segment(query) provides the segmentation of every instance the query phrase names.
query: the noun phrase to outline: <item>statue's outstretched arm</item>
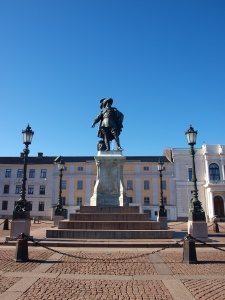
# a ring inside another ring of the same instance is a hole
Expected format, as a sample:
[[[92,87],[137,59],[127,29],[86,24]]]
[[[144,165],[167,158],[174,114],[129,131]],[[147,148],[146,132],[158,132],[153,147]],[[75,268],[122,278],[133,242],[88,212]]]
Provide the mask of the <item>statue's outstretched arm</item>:
[[[102,115],[100,114],[93,122],[91,127],[93,128],[94,126],[95,128],[95,124],[99,122],[101,119]]]

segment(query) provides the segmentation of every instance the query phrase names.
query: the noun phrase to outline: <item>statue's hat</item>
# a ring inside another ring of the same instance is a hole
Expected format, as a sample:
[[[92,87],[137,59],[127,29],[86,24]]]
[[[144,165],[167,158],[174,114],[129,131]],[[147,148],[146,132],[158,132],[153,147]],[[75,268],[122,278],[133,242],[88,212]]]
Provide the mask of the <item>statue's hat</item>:
[[[113,103],[113,99],[111,98],[104,98],[100,100],[101,106],[100,105],[101,110],[103,106],[104,108],[107,102],[111,102],[111,105]]]

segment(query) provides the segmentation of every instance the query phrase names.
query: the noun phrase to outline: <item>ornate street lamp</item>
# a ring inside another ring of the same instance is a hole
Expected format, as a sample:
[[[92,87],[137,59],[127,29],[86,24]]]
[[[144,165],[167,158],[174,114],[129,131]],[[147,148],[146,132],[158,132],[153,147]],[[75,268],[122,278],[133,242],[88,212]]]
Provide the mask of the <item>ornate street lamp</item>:
[[[192,180],[194,187],[194,188],[191,192],[192,196],[190,201],[189,212],[189,220],[194,221],[204,221],[206,220],[204,211],[202,207],[201,203],[198,199],[198,195],[197,182],[195,164],[195,155],[196,151],[194,150],[194,146],[196,143],[197,133],[191,125],[190,126],[189,128],[185,133],[188,143],[190,146],[190,154],[192,158]]]
[[[63,211],[62,196],[61,197],[62,191],[62,183],[63,171],[65,167],[65,164],[61,156],[60,156],[56,158],[54,162],[58,165],[59,175],[60,179],[59,184],[59,193],[58,202],[55,211],[55,216],[61,216],[63,215]]]
[[[22,184],[20,194],[20,198],[16,205],[14,209],[14,215],[17,215],[22,212],[26,212],[30,210],[28,204],[26,200],[26,183],[27,177],[26,179],[27,167],[27,160],[29,152],[28,146],[31,144],[34,133],[31,129],[31,128],[28,123],[27,129],[22,131],[23,137],[23,142],[25,145],[25,149],[23,150],[24,156],[23,154],[24,162],[23,173],[22,180]]]
[[[167,217],[167,212],[164,205],[163,200],[163,196],[162,179],[162,172],[164,169],[164,163],[159,159],[157,166],[159,172],[160,182],[160,202],[158,216],[161,217]]]

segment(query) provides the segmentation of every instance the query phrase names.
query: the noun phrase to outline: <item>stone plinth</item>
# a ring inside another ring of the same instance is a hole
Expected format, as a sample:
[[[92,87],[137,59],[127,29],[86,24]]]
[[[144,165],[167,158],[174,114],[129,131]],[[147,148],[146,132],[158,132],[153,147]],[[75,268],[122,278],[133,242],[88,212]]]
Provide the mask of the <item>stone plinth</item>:
[[[63,220],[64,218],[64,216],[54,216],[53,219],[54,223],[54,227],[58,227],[59,221]]]
[[[31,225],[30,216],[30,212],[28,211],[14,211],[13,214],[13,218],[11,223],[10,236],[12,238],[18,237],[21,233],[24,233],[26,236],[30,237],[30,223]]]
[[[123,181],[123,165],[125,161],[125,157],[123,156],[121,151],[99,151],[97,156],[95,158],[96,163],[97,167],[97,175],[96,182],[93,195],[90,200],[90,206],[126,206],[129,204],[126,196],[126,192]]]
[[[167,217],[161,216],[158,215],[157,220],[160,224],[160,228],[163,229],[167,229]]]
[[[12,220],[11,225],[10,233],[10,237],[13,238],[17,237],[22,233],[23,233],[27,236],[30,237],[30,229],[31,221],[29,220]]]
[[[208,238],[208,232],[207,223],[204,221],[188,221],[188,234],[195,238]]]

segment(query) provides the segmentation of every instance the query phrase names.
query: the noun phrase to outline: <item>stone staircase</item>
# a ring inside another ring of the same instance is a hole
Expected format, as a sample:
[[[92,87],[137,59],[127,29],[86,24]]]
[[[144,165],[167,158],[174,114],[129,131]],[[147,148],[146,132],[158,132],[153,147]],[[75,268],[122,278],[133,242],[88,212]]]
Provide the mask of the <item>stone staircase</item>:
[[[139,213],[139,206],[82,206],[79,213],[70,214],[70,220],[61,220],[57,229],[48,229],[46,232],[46,238],[69,239],[172,239],[173,232],[166,230],[160,230],[160,226],[159,222],[149,221],[149,215],[144,213]]]

